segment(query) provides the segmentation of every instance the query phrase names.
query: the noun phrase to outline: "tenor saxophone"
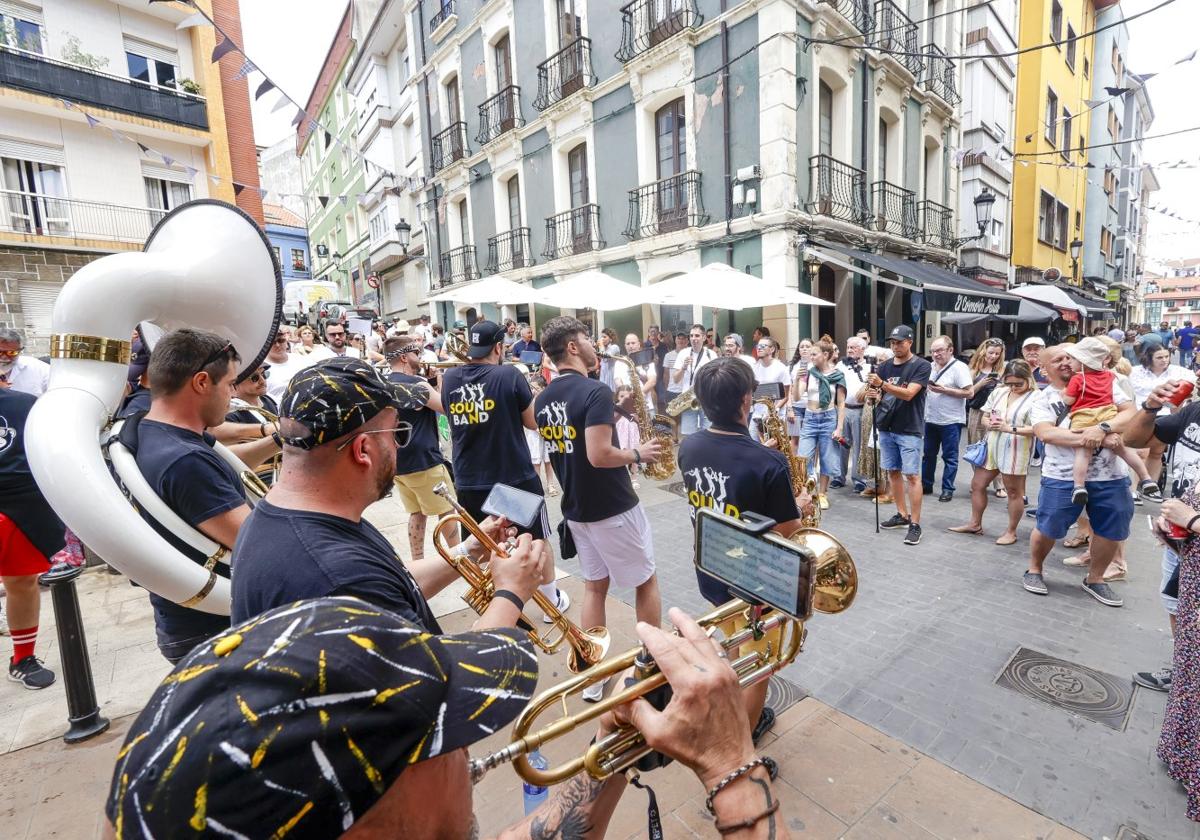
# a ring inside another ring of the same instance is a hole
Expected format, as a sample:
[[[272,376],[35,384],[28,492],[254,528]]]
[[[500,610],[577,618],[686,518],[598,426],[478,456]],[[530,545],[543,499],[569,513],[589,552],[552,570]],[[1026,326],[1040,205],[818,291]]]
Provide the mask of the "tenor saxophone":
[[[821,515],[820,505],[816,503],[817,489],[817,480],[808,471],[807,459],[799,457],[792,452],[786,425],[780,416],[772,399],[768,398],[760,398],[753,401],[766,407],[767,415],[764,425],[764,438],[770,439],[774,447],[786,456],[793,497],[808,495],[812,501],[801,512],[802,527],[815,528],[819,526]]]
[[[660,450],[657,460],[652,463],[644,463],[641,467],[646,476],[652,480],[660,481],[671,477],[676,469],[676,460],[673,436],[658,430],[655,426],[656,421],[669,428],[674,427],[674,420],[664,415],[651,415],[645,395],[641,388],[643,384],[634,362],[629,357],[622,355],[612,355],[612,360],[628,365],[636,420],[639,431],[639,438],[642,444],[652,439],[659,441]]]
[[[698,401],[693,388],[690,387],[679,394],[668,402],[665,410],[667,415],[673,418],[677,418],[682,414],[687,411],[696,409],[699,405]]]

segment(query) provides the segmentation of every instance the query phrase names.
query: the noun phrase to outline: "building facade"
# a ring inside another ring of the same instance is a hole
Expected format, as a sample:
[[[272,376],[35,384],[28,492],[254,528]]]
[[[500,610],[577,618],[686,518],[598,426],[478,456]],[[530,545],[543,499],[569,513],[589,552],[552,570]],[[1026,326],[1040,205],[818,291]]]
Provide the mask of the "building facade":
[[[0,205],[0,322],[24,330],[32,352],[47,352],[52,305],[65,280],[79,267],[109,252],[140,249],[155,224],[171,209],[193,198],[212,197],[235,201],[231,147],[254,144],[248,123],[230,123],[225,116],[230,87],[223,83],[223,66],[210,63],[215,30],[204,25],[177,31],[176,27],[191,11],[183,6],[100,0],[45,0],[37,5],[14,1],[0,4],[4,38],[0,48],[0,173],[3,201]],[[236,17],[236,0],[216,0],[227,5]],[[201,9],[215,12],[208,0],[200,0]]]
[[[306,219],[308,214],[304,198],[304,181],[301,170],[301,161],[296,152],[295,136],[286,136],[272,145],[258,147],[258,165],[260,184],[268,193],[266,200],[284,208],[302,219]]]
[[[302,219],[283,206],[266,203],[263,207],[266,221],[265,230],[272,249],[281,268],[284,284],[294,280],[307,280],[312,278],[307,230]]]
[[[1156,328],[1160,323],[1165,322],[1172,328],[1176,329],[1187,323],[1200,326],[1200,258],[1184,258],[1152,264],[1143,272],[1142,320]]]

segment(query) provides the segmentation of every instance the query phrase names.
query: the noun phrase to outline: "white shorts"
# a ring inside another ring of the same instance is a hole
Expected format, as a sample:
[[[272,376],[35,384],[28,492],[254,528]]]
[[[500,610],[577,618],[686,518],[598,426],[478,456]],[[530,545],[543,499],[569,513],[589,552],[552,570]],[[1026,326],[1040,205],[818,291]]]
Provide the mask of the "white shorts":
[[[529,451],[532,463],[536,465],[544,462],[549,459],[546,450],[546,441],[543,439],[538,431],[525,428],[524,430]]]
[[[582,576],[585,581],[595,581],[608,578],[619,588],[634,588],[646,582],[655,572],[651,529],[643,507],[639,504],[628,511],[603,520],[588,523],[569,521],[569,526],[577,551]]]

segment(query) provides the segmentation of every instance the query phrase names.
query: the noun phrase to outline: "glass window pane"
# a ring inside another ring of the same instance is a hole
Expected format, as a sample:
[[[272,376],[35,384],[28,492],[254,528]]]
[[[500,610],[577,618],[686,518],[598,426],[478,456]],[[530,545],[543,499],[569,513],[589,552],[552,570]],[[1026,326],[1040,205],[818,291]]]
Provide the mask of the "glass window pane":
[[[170,205],[172,208],[177,207],[191,200],[191,188],[189,184],[178,182],[168,182],[170,197]]]
[[[150,76],[148,60],[144,57],[137,54],[126,52],[129,75],[130,78],[146,83],[150,83]]]
[[[15,26],[18,49],[20,49],[39,54],[43,54],[43,49],[40,26],[32,22],[16,19]]]
[[[176,83],[176,68],[171,64],[156,60],[154,62],[157,84],[166,87],[175,87]]]

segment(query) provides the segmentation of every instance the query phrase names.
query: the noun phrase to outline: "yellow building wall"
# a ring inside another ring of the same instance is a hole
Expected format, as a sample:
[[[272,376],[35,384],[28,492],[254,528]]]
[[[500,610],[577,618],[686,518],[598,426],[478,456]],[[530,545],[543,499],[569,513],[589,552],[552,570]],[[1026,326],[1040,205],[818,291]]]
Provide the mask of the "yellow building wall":
[[[1016,158],[1013,169],[1013,224],[1012,263],[1017,268],[1058,268],[1066,279],[1073,277],[1069,245],[1074,238],[1082,239],[1088,169],[1058,167],[1067,162],[1077,165],[1086,164],[1087,156],[1078,152],[1081,136],[1085,146],[1089,144],[1091,116],[1084,101],[1091,98],[1093,69],[1084,77],[1084,60],[1094,69],[1094,37],[1077,40],[1074,70],[1067,63],[1067,44],[1049,47],[1018,56],[1015,132],[1016,153],[1042,153],[1036,158]],[[1053,40],[1050,33],[1052,0],[1021,0],[1017,47],[1024,48]],[[1046,191],[1068,207],[1068,233],[1062,250],[1039,239],[1039,210],[1041,193]],[[1093,0],[1060,0],[1063,10],[1063,39],[1069,24],[1076,34],[1093,30],[1096,16]],[[1057,145],[1047,140],[1046,119],[1047,99],[1052,88],[1058,98]],[[1073,116],[1068,159],[1061,156],[1064,106]]]
[[[215,184],[210,180],[208,187],[209,195],[232,204],[235,202],[232,167],[219,64],[210,61],[216,42],[216,32],[211,26],[195,26],[190,29],[196,74],[194,78],[201,84],[203,94],[207,99],[210,142],[207,153],[210,174],[218,176],[221,182]],[[197,6],[211,17],[213,13],[211,0],[197,0]]]

